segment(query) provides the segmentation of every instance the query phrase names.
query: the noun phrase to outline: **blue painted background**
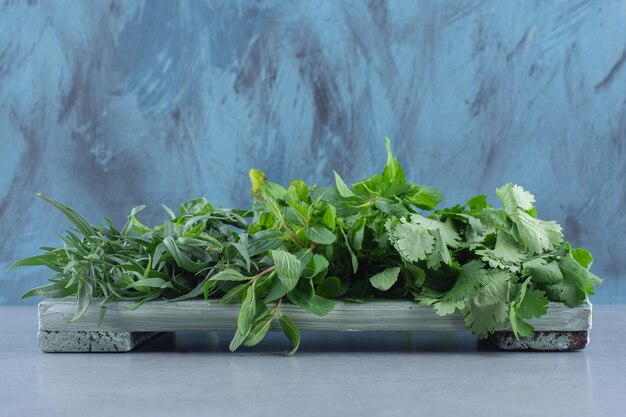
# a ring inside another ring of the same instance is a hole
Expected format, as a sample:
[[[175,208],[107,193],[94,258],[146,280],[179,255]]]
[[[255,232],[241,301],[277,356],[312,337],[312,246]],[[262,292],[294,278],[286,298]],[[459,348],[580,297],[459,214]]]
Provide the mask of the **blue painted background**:
[[[243,206],[249,204],[247,170],[252,166],[266,171],[272,179],[283,182],[296,178],[330,184],[334,168],[347,180],[356,180],[382,168],[385,159],[383,137],[388,134],[411,180],[440,187],[452,205],[480,192],[492,195],[495,188],[508,181],[518,182],[536,194],[541,217],[560,221],[571,243],[590,248],[595,256],[594,271],[606,280],[595,302],[626,302],[622,261],[626,250],[626,1],[429,2],[399,1],[180,1],[5,1],[0,7],[0,303],[15,303],[19,293],[46,280],[46,270],[3,271],[16,259],[36,253],[38,246],[58,243],[55,233],[69,226],[61,216],[33,195],[42,191],[76,208],[93,222],[107,215],[120,225],[132,206],[148,203],[144,218],[149,224],[165,218],[160,203],[174,206],[186,199],[203,194],[217,204]]]

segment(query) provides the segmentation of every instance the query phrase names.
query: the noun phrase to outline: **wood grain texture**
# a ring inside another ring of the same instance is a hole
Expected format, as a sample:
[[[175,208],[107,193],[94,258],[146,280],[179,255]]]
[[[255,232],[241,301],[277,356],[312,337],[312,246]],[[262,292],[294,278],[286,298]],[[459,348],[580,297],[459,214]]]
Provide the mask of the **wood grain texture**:
[[[217,300],[197,300],[173,302],[159,301],[150,301],[133,311],[124,309],[132,304],[128,302],[111,302],[107,304],[107,310],[102,323],[98,326],[99,307],[92,303],[83,317],[75,322],[67,322],[73,316],[76,305],[73,300],[44,300],[39,305],[39,330],[44,331],[121,331],[132,332],[192,330],[207,331],[227,330],[231,331],[235,329],[239,305],[221,305]],[[466,330],[460,315],[438,316],[431,307],[422,306],[410,301],[380,301],[361,303],[338,302],[333,311],[324,317],[315,316],[294,305],[284,304],[280,310],[288,315],[302,331],[459,331]],[[588,331],[591,326],[591,304],[584,303],[575,308],[569,308],[559,303],[550,303],[548,314],[539,319],[534,319],[529,321],[537,331]],[[274,330],[280,329],[276,321],[273,325]],[[501,330],[511,330],[507,326]]]

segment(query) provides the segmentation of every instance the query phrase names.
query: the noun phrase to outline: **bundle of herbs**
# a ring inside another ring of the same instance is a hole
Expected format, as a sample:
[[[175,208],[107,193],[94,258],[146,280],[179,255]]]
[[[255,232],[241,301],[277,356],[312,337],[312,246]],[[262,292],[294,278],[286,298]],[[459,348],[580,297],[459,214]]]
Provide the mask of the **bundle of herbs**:
[[[281,313],[282,303],[292,303],[313,314],[324,316],[332,311],[337,299],[361,303],[376,298],[411,299],[420,304],[432,306],[439,315],[462,314],[466,327],[482,339],[509,322],[516,337],[531,336],[533,329],[525,320],[546,314],[549,300],[573,307],[586,299],[602,281],[589,271],[593,259],[587,250],[571,248],[563,239],[561,227],[555,222],[538,219],[533,196],[518,185],[506,184],[495,191],[503,207],[493,207],[482,194],[461,205],[435,210],[444,197],[436,188],[407,182],[403,168],[393,156],[387,140],[388,158],[382,172],[348,186],[336,172],[334,187],[320,187],[295,180],[286,188],[268,180],[260,170],[250,170],[253,200],[251,210],[218,209],[202,198],[183,203],[178,214],[165,207],[171,219],[155,227],[144,226],[136,216],[144,207],[134,207],[121,231],[106,218],[106,224],[91,224],[72,209],[45,196],[39,195],[60,210],[75,226],[62,237],[63,247],[43,247],[45,253],[18,261],[12,266],[46,266],[55,272],[48,285],[32,289],[22,296],[76,297],[77,305],[73,320],[79,320],[94,299],[100,304],[102,318],[109,300],[133,301],[132,309],[152,299],[180,300],[196,298],[218,298],[223,303],[241,303],[236,330],[229,349],[258,344],[264,337],[273,321],[277,319],[296,352],[300,339],[297,327],[287,315]]]

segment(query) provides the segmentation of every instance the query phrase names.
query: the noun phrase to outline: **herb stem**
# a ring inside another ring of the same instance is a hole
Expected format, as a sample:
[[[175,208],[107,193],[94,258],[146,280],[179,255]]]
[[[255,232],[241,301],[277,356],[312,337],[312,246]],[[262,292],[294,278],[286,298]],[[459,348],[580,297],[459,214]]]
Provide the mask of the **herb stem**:
[[[281,227],[283,227],[289,234],[292,239],[299,247],[303,249],[306,248],[306,247],[289,227],[281,216],[280,219]]]
[[[263,276],[275,270],[276,269],[276,265],[273,265],[265,269],[258,274],[252,277],[252,280],[255,281],[262,277]]]

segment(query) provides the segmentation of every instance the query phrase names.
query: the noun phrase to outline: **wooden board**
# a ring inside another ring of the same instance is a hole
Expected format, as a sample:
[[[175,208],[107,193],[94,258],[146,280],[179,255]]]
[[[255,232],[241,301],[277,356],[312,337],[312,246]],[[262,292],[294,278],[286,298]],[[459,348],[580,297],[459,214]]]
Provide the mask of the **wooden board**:
[[[127,351],[137,345],[138,341],[158,332],[173,332],[181,330],[210,331],[235,330],[240,305],[222,305],[215,300],[192,300],[175,302],[159,301],[149,301],[136,310],[127,310],[133,304],[129,302],[108,302],[102,323],[97,324],[100,313],[98,300],[93,301],[82,318],[74,322],[69,322],[75,311],[76,304],[73,298],[42,301],[39,305],[39,344],[43,351]],[[338,302],[333,311],[324,317],[315,316],[292,304],[283,304],[280,309],[293,320],[301,331],[466,331],[461,315],[438,316],[431,307],[421,306],[412,301],[396,300],[377,300],[365,303]],[[517,340],[512,336],[510,327],[499,328],[492,338],[498,347],[505,349],[571,350],[583,348],[588,343],[588,332],[591,326],[591,304],[583,303],[575,308],[569,308],[559,303],[550,303],[548,315],[528,321],[536,330],[534,337]],[[107,350],[105,341],[107,332],[111,333],[111,348]],[[272,330],[280,330],[276,321],[272,326]],[[78,340],[71,342],[73,335]],[[137,332],[144,336],[138,338]]]

